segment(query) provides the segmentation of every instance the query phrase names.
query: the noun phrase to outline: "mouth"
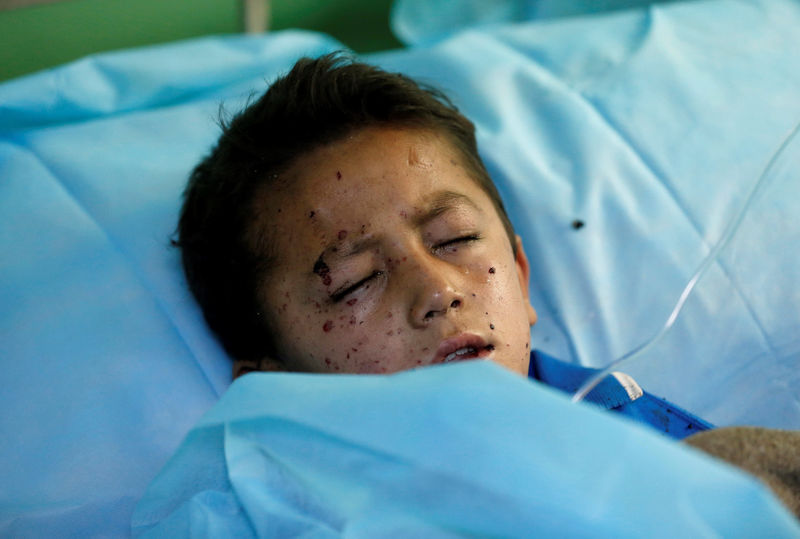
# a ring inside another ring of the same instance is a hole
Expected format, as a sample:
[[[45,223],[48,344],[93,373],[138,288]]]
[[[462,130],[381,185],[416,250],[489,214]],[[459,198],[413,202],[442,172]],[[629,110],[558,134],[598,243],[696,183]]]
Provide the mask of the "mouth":
[[[495,347],[480,336],[472,334],[461,334],[454,337],[443,340],[437,349],[436,355],[432,363],[446,363],[456,361],[462,361],[474,359],[485,359],[490,356]]]

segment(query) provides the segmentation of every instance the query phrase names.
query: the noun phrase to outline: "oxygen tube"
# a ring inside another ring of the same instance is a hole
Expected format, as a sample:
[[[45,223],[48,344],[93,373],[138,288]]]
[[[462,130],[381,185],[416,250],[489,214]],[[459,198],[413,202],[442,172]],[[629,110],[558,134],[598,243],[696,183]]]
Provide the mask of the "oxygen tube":
[[[751,189],[738,212],[731,219],[721,237],[702,261],[681,292],[673,308],[662,327],[651,337],[610,363],[607,367],[591,377],[572,395],[572,402],[578,402],[584,399],[599,383],[613,372],[620,370],[620,365],[624,363],[631,363],[642,356],[646,352],[660,342],[671,329],[697,284],[707,271],[718,259],[721,253],[735,236],[743,220],[753,203],[766,188],[773,173],[787,148],[800,132],[799,122],[784,139],[779,147],[773,154]]]

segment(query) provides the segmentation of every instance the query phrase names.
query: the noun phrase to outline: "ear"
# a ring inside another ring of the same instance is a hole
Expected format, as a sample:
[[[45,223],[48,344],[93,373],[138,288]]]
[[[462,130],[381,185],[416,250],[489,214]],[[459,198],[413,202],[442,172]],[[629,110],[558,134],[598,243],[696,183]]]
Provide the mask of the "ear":
[[[281,362],[268,357],[265,357],[258,360],[234,360],[233,369],[233,379],[251,372],[280,372],[287,371],[285,365]]]
[[[520,235],[516,235],[515,240],[516,251],[515,262],[520,285],[526,305],[530,324],[532,326],[537,322],[537,314],[530,302],[529,297],[529,276],[530,270],[528,260],[524,250]]]

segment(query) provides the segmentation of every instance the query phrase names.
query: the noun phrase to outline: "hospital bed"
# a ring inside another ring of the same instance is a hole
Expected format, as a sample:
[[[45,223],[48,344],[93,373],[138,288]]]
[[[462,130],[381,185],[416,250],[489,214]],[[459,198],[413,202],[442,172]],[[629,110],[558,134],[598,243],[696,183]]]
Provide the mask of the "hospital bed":
[[[331,522],[358,522],[349,535],[477,533],[562,535],[642,535],[664,535],[699,532],[797,536],[800,527],[766,490],[747,477],[647,431],[482,364],[391,377],[344,377],[319,388],[319,402],[285,405],[319,381],[298,375],[249,375],[215,408],[231,382],[231,363],[205,324],[181,274],[179,254],[170,244],[188,172],[216,139],[219,110],[236,111],[302,55],[317,56],[343,47],[328,35],[283,30],[269,34],[216,37],[101,54],[0,85],[0,536],[128,536],[135,506],[174,452],[179,452],[151,488],[134,521],[134,532],[145,533],[162,518],[174,531],[264,533],[288,528],[259,528],[230,473],[234,465],[213,452],[222,447],[258,468],[244,423],[258,422],[241,407],[284,418],[271,462],[284,462],[306,484],[322,476],[327,458],[371,451],[369,474],[356,466],[349,475],[326,476],[318,491],[345,498],[331,521],[310,510],[303,518],[327,523],[308,532],[337,534]],[[800,243],[800,137],[796,131],[800,116],[800,6],[797,2],[717,0],[673,3],[593,14],[537,13],[509,1],[507,12],[484,12],[465,0],[457,10],[398,1],[392,25],[408,47],[364,56],[365,60],[442,88],[477,126],[479,147],[531,259],[531,298],[540,316],[531,334],[535,348],[571,363],[626,372],[651,391],[720,426],[745,424],[800,429]],[[381,429],[382,423],[335,422],[350,394],[408,429]],[[497,424],[479,412],[514,398],[534,408],[519,419],[520,430]],[[447,460],[420,450],[445,433],[451,441],[505,440],[462,452],[450,444]],[[391,403],[415,394],[436,414],[393,410]],[[391,477],[401,477],[411,497],[378,496],[364,484],[392,492]],[[246,526],[226,528],[225,510],[244,518]],[[354,443],[369,427],[375,445]],[[273,476],[255,475],[276,488],[286,487]],[[327,439],[311,417],[332,426]],[[439,484],[445,494],[421,504]],[[280,499],[264,506],[280,514]],[[200,481],[186,474],[207,469]],[[185,498],[158,490],[181,489]]]

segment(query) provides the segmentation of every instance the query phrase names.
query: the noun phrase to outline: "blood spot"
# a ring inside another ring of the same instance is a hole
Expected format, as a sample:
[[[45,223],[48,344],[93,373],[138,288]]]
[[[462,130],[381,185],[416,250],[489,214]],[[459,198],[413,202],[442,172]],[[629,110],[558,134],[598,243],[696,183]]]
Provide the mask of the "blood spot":
[[[356,302],[357,304],[358,299],[356,298],[352,298],[354,299],[347,300],[346,304],[350,306],[353,306]]]
[[[327,320],[324,324],[323,326],[323,330],[324,332],[328,332],[332,329],[334,324],[333,323],[331,320]]]
[[[315,215],[315,211],[311,210],[309,214],[309,218],[313,218]]]
[[[323,285],[328,286],[331,284],[330,270],[326,263],[322,260],[321,256],[315,263],[312,271],[322,279]]]
[[[490,267],[489,269],[489,273],[492,274],[496,273],[495,272],[495,268],[494,267]]]
[[[348,233],[346,230],[340,230],[338,233],[338,239],[341,240],[345,239]]]
[[[324,360],[326,364],[326,365],[330,365],[331,363],[331,362],[330,358],[327,358],[327,356]]]
[[[341,180],[342,176],[341,172],[337,170],[336,175],[337,180]]]

